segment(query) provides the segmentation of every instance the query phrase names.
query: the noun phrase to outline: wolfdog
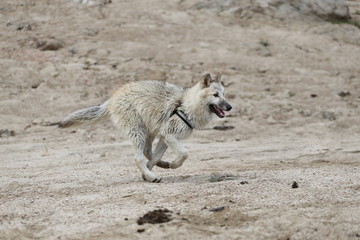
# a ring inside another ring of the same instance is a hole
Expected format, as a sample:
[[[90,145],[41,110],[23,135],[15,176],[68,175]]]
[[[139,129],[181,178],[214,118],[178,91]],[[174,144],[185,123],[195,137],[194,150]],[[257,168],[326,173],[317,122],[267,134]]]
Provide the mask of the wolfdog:
[[[101,105],[86,108],[78,110],[70,114],[62,121],[54,124],[62,128],[91,124],[99,122],[107,119],[111,119],[115,126],[127,134],[132,141],[136,149],[135,156],[136,163],[142,174],[142,178],[146,181],[153,182],[160,182],[161,178],[154,174],[151,170],[155,166],[174,169],[180,167],[188,157],[188,150],[182,145],[180,141],[190,136],[194,129],[201,129],[212,120],[215,115],[221,118],[225,117],[224,111],[230,111],[232,107],[226,100],[224,96],[224,88],[221,82],[221,74],[219,73],[213,80],[210,74],[204,75],[200,81],[190,88],[184,89],[182,87],[163,81],[140,81],[128,83],[116,91],[111,98]],[[177,156],[175,160],[171,162],[161,161],[162,157],[168,147],[172,149],[176,152]],[[152,152],[152,144],[155,138],[159,139],[156,148]]]

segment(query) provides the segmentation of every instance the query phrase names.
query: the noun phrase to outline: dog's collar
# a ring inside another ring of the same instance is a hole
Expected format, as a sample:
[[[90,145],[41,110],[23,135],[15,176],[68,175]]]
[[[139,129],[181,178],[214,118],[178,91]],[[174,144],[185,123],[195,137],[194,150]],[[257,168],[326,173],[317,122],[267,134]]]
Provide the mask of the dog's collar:
[[[187,121],[187,117],[183,111],[175,109],[172,115],[176,114],[179,118],[183,120],[190,129],[193,129],[192,125]]]

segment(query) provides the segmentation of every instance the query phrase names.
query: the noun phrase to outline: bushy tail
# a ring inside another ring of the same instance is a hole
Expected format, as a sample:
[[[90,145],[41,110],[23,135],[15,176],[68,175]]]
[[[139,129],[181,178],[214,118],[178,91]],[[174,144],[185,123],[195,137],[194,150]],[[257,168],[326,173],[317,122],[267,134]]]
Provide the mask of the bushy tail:
[[[78,110],[68,115],[63,121],[57,123],[51,124],[53,125],[57,125],[61,128],[75,127],[76,126],[89,125],[109,119],[108,104],[108,102],[103,103],[103,104],[86,108]]]

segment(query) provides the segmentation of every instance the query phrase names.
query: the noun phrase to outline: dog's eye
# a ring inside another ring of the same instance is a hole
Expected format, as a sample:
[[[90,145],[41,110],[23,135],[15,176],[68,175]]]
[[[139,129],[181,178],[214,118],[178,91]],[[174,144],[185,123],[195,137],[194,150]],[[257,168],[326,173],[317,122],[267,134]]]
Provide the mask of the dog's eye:
[[[218,93],[217,93],[212,96],[216,97],[219,97]]]

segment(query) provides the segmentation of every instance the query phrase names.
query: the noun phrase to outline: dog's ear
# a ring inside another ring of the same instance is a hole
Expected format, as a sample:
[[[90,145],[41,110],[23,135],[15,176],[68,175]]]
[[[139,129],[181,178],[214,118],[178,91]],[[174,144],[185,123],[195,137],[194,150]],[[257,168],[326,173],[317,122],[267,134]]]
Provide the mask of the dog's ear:
[[[210,86],[212,79],[211,80],[211,75],[208,73],[204,75],[203,78],[200,83],[202,88],[205,88]]]
[[[216,82],[220,83],[221,79],[221,72],[219,72],[216,77],[214,81],[215,82]]]

